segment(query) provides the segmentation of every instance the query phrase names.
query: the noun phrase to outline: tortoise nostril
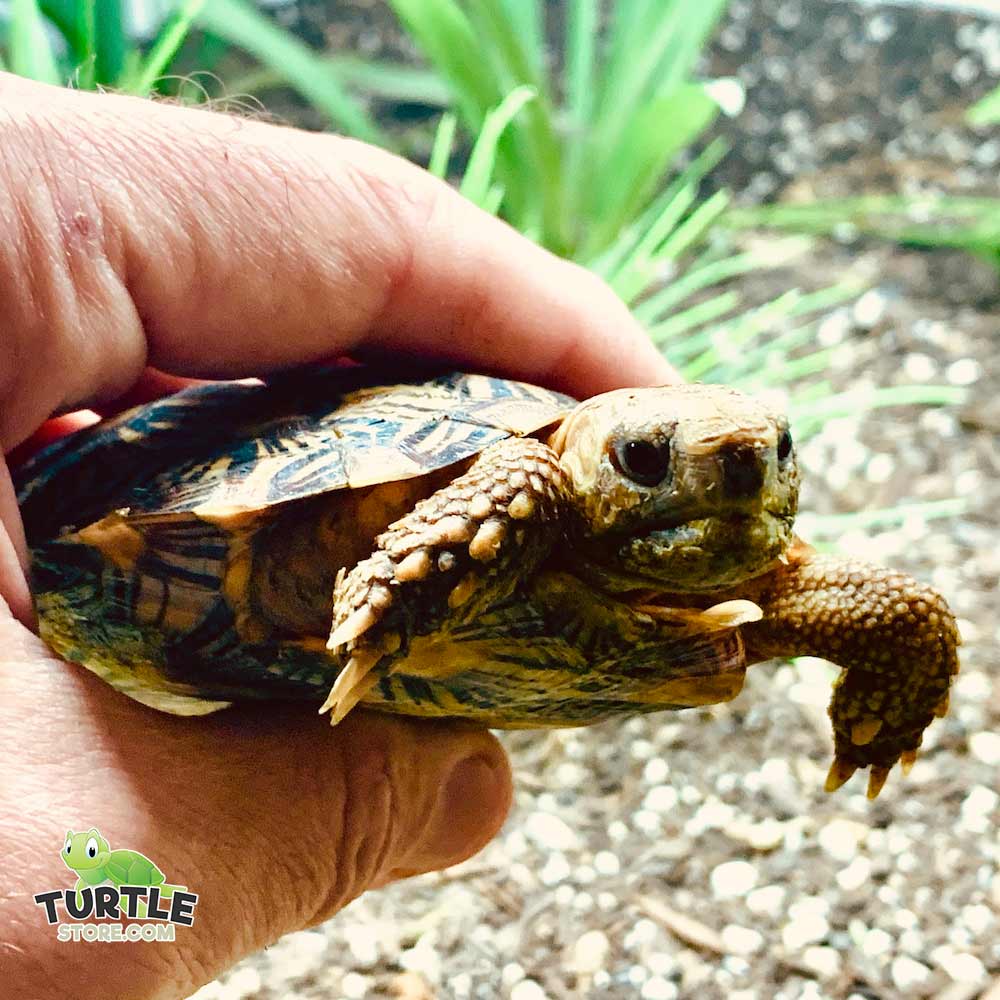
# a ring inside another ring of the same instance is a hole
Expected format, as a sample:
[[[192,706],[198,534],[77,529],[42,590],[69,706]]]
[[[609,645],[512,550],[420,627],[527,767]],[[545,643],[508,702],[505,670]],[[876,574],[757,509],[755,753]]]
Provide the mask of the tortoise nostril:
[[[749,499],[760,493],[764,480],[764,465],[757,453],[751,446],[733,446],[722,453],[724,492],[728,499]]]

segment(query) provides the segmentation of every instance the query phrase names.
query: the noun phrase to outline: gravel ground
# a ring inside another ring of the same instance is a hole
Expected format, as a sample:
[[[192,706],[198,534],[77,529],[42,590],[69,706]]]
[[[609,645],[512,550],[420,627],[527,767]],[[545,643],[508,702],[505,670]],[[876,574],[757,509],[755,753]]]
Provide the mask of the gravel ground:
[[[832,748],[825,711],[833,669],[816,660],[754,667],[742,695],[728,705],[571,731],[506,735],[518,782],[516,804],[502,835],[476,858],[444,874],[422,877],[360,900],[323,927],[287,937],[195,994],[198,1000],[394,997],[404,1000],[592,998],[779,1000],[798,998],[1000,1000],[1000,674],[996,665],[1000,633],[1000,365],[996,360],[1000,288],[996,270],[956,253],[822,245],[789,271],[752,279],[757,297],[854,273],[872,284],[871,292],[825,319],[818,333],[823,344],[844,346],[829,376],[838,388],[930,382],[967,388],[965,405],[931,410],[900,408],[831,422],[799,451],[806,472],[804,534],[811,514],[866,510],[909,502],[963,498],[967,509],[957,517],[927,521],[915,516],[888,530],[846,530],[839,549],[896,565],[932,582],[948,596],[966,640],[949,716],[929,729],[921,757],[906,780],[895,772],[876,803],[865,800],[863,775],[830,797],[821,791]],[[713,70],[740,72],[750,99],[721,180],[753,196],[925,188],[994,189],[1000,140],[964,130],[956,115],[1000,71],[1000,26],[968,14],[804,0],[738,0],[712,56]],[[373,3],[349,4],[362,34],[324,26],[324,38],[378,50],[382,43],[367,14]],[[312,0],[300,4],[319,25],[329,4]]]

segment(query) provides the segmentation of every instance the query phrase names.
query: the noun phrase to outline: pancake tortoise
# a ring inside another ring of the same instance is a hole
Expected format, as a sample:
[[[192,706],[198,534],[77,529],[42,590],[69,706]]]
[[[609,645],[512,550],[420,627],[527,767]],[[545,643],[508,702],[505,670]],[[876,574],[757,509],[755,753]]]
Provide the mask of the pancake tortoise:
[[[32,586],[42,635],[59,655],[87,667],[139,702],[176,714],[203,714],[247,698],[316,700],[336,724],[357,704],[410,715],[462,717],[500,728],[582,725],[615,716],[719,703],[740,692],[747,664],[775,657],[818,655],[842,667],[830,706],[836,753],[825,787],[833,791],[859,768],[870,767],[868,797],[876,797],[894,763],[911,764],[928,724],[946,711],[959,640],[954,619],[941,595],[900,572],[814,551],[792,533],[800,478],[786,418],[767,405],[727,387],[700,384],[613,391],[583,402],[517,381],[458,372],[430,378],[359,368],[291,373],[267,384],[217,383],[188,389],[61,439],[22,466],[16,483],[32,556]]]

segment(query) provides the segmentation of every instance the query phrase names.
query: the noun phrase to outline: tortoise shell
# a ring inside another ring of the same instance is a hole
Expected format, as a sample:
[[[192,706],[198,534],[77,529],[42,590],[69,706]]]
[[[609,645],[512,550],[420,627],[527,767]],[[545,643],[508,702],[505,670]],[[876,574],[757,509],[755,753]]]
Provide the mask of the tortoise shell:
[[[240,698],[306,697],[320,701],[344,664],[324,646],[335,572],[367,554],[376,535],[496,442],[553,428],[577,403],[568,396],[508,379],[458,373],[425,378],[358,368],[290,374],[263,384],[217,383],[191,388],[62,439],[32,458],[18,472],[16,485],[32,556],[32,586],[43,636],[63,658],[83,664],[138,701],[178,714],[203,714]],[[382,679],[365,702],[406,714],[468,716],[498,726],[574,725],[618,714],[717,702],[739,693],[745,667],[743,645],[736,628],[705,633],[682,624],[665,639],[661,622],[644,623],[612,601],[597,611],[580,585],[559,572],[543,573],[459,632],[423,637],[400,670]],[[282,591],[281,565],[275,567],[274,592],[255,593],[254,607],[268,618],[265,628],[246,620],[249,555],[273,532],[282,532],[277,550],[302,568],[298,595]],[[456,661],[443,677],[419,666],[444,656]]]

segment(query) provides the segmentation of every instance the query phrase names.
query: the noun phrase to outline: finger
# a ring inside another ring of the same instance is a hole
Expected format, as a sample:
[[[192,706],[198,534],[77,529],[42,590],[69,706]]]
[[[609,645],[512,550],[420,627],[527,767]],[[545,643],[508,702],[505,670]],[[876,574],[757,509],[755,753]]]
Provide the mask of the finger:
[[[31,843],[15,873],[22,884],[6,884],[13,970],[4,975],[29,977],[25,955],[43,958],[47,983],[71,982],[65,993],[81,1000],[99,996],[185,996],[248,953],[330,916],[365,889],[395,878],[452,865],[478,850],[499,829],[511,801],[510,768],[495,738],[481,729],[356,712],[335,730],[306,707],[249,711],[230,710],[195,722],[162,715],[133,704],[82,670],[48,659],[36,638],[20,628],[21,639],[2,633],[17,626],[0,624],[3,649],[20,651],[21,661],[0,666],[0,751],[15,755],[20,765],[0,788],[0,849]],[[119,944],[113,964],[95,949],[71,949],[57,942],[30,893],[73,883],[58,855],[66,830],[95,826],[111,847],[138,850],[159,866],[169,883],[185,885],[199,896],[194,926],[177,929],[176,943]],[[65,732],[72,731],[75,753],[66,755]],[[142,754],[135,753],[136,733],[142,733]]]
[[[0,348],[0,438],[6,448],[23,439],[49,414],[89,400],[121,396],[149,363],[172,373],[204,377],[235,377],[366,349],[400,350],[552,384],[585,395],[624,384],[665,382],[674,376],[620,301],[595,277],[541,250],[411,164],[358,142],[134,99],[51,89],[0,75],[3,116],[0,120],[0,183],[14,207],[0,217],[0,298],[6,333]]]

